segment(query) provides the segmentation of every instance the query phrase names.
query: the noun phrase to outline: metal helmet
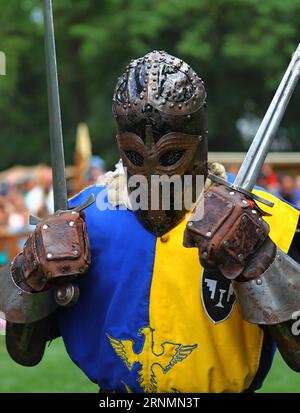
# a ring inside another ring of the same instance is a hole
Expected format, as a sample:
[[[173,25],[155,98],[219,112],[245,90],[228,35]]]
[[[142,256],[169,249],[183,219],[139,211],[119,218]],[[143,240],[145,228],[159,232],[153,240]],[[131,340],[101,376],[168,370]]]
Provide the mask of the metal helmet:
[[[151,175],[181,176],[189,175],[194,178],[199,175],[207,176],[207,133],[206,94],[203,82],[192,69],[183,61],[162,51],[154,51],[138,59],[132,60],[126,69],[125,73],[118,79],[113,98],[113,112],[115,116],[117,125],[117,140],[123,164],[127,169],[128,176],[139,175],[145,176],[150,186]],[[187,211],[183,206],[180,210],[174,208],[174,199],[176,195],[173,189],[171,196],[171,205],[169,210],[164,210],[161,205],[155,210],[151,208],[151,195],[149,195],[149,206],[147,210],[140,209],[135,212],[145,227],[158,237],[167,232],[181,220]]]

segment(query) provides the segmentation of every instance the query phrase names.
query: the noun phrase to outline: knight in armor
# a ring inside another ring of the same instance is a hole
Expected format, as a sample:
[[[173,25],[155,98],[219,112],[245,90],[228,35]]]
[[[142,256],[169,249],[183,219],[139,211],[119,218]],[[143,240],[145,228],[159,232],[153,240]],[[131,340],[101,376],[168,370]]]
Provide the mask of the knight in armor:
[[[208,180],[207,147],[208,142],[206,93],[203,81],[185,62],[162,51],[154,51],[132,61],[118,81],[113,95],[113,111],[117,127],[117,141],[123,166],[108,176],[104,185],[88,187],[68,202],[70,210],[47,217],[39,223],[20,254],[13,260],[8,281],[7,296],[19,293],[19,299],[26,295],[33,298],[52,290],[62,281],[70,280],[79,287],[80,295],[74,306],[54,308],[37,321],[25,322],[28,305],[24,305],[24,323],[7,321],[6,334],[7,351],[15,361],[26,366],[33,366],[41,361],[47,341],[62,335],[69,356],[103,392],[253,392],[261,386],[271,366],[276,345],[288,365],[295,371],[300,371],[300,340],[294,327],[295,315],[300,309],[300,264],[296,261],[300,251],[299,228],[299,209],[257,187],[253,192],[275,203],[273,207],[261,206],[225,185],[214,185]],[[191,220],[191,210],[183,206],[180,210],[175,208],[177,192],[173,190],[169,209],[152,209],[150,191],[148,209],[131,210],[130,195],[133,191],[124,177],[122,195],[116,195],[116,179],[122,177],[124,167],[127,171],[127,178],[142,175],[151,188],[151,176],[190,176],[194,196],[197,175],[205,178],[204,209],[201,219]],[[72,209],[83,203],[91,193],[97,200],[82,213]],[[102,203],[109,203],[112,208],[102,208]]]

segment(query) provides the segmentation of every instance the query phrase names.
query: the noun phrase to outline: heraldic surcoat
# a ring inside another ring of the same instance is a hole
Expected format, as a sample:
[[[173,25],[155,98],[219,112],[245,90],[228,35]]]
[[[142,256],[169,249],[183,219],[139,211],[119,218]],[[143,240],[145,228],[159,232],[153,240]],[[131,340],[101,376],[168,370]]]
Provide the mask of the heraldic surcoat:
[[[98,205],[107,196],[105,186],[93,186],[86,189],[70,201],[70,206],[80,205],[92,192],[98,201],[86,209],[86,223],[91,246],[92,263],[89,271],[78,280],[80,295],[77,305],[60,311],[60,331],[69,355],[84,373],[104,391],[115,392],[236,392],[253,391],[260,387],[271,366],[275,347],[266,329],[243,320],[236,304],[230,280],[225,279],[218,270],[204,271],[200,264],[197,248],[187,249],[182,244],[187,217],[165,235],[156,237],[145,229],[132,211],[119,207],[105,209]],[[294,235],[299,217],[299,210],[270,194],[257,190],[258,194],[274,202],[274,208],[262,207],[273,215],[265,217],[271,228],[270,237],[284,252],[288,252]]]

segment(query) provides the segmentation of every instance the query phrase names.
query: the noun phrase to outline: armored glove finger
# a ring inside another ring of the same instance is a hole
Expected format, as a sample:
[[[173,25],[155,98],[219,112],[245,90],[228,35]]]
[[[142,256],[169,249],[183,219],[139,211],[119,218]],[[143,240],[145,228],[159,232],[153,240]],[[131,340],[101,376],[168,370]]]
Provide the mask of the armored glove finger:
[[[59,214],[53,215],[41,221],[36,227],[34,232],[27,241],[22,252],[14,260],[12,266],[12,272],[15,280],[20,286],[23,282],[34,291],[40,291],[50,287],[55,279],[61,277],[78,275],[86,272],[90,263],[90,247],[84,219],[84,214],[73,211],[64,211]]]
[[[198,247],[200,261],[204,268],[218,267],[226,278],[234,279],[244,272],[253,254],[260,249],[265,242],[271,242],[268,237],[269,230],[269,226],[262,218],[261,210],[251,201],[247,199],[243,195],[224,186],[213,186],[204,194],[204,214],[202,220],[192,221],[188,222],[184,235],[184,247]]]

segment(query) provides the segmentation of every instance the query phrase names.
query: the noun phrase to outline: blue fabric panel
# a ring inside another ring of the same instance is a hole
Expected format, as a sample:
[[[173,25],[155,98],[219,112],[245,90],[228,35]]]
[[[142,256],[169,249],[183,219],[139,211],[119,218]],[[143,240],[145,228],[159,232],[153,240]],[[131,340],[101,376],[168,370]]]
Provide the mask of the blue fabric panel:
[[[137,362],[131,372],[127,367],[118,357],[106,334],[118,339],[126,339],[130,338],[135,341],[134,352],[141,350],[143,345],[143,340],[137,333],[143,327],[149,325],[149,301],[156,242],[156,238],[143,227],[132,212],[117,208],[113,210],[99,210],[98,206],[102,201],[105,188],[94,186],[84,191],[70,201],[70,206],[78,206],[92,193],[97,197],[97,201],[85,210],[87,227],[91,246],[92,263],[88,273],[78,278],[78,285],[80,289],[80,298],[75,306],[61,311],[60,318],[60,329],[68,352],[73,361],[83,370],[92,381],[98,383],[102,388],[120,391],[125,391],[122,380],[134,391],[142,391],[138,383],[136,371],[139,367]]]

